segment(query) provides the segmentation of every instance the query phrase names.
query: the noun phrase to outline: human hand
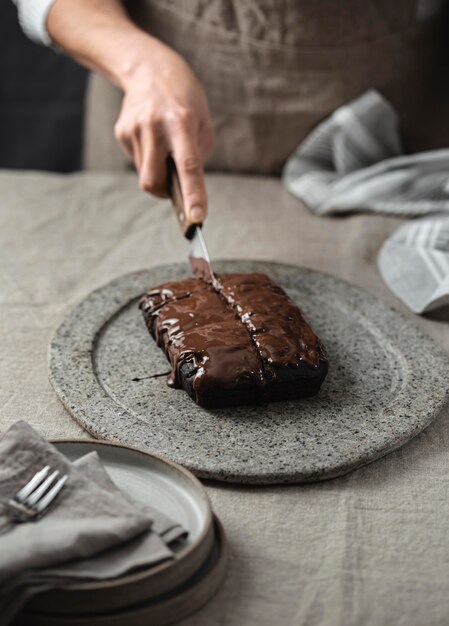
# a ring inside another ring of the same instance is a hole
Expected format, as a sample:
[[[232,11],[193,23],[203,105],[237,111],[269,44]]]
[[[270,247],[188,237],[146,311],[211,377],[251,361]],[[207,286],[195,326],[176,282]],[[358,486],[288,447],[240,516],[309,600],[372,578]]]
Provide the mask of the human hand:
[[[200,84],[187,64],[177,53],[155,39],[148,37],[146,42],[140,42],[139,62],[123,71],[121,85],[125,91],[120,114],[115,126],[115,134],[128,157],[135,163],[139,176],[140,188],[161,197],[167,196],[167,178],[166,163],[167,155],[171,153],[176,163],[188,219],[194,223],[202,222],[207,214],[207,199],[203,169],[204,162],[213,145],[214,137],[206,96]]]
[[[185,61],[175,52],[160,41],[141,30],[132,22],[121,0],[53,0],[46,22],[48,33],[54,43],[85,66],[102,73],[124,90],[124,96],[121,111],[115,127],[115,134],[129,157],[136,164],[142,189],[160,196],[166,196],[166,157],[171,152],[176,163],[189,221],[196,223],[203,221],[207,213],[207,202],[203,171],[204,161],[213,144],[213,132],[206,98],[201,86]]]

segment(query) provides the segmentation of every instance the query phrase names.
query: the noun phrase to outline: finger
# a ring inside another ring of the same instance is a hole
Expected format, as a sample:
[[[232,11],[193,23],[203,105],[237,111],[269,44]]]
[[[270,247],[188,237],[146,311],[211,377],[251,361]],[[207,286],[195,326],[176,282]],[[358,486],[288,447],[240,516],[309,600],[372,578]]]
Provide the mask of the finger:
[[[202,160],[197,143],[191,136],[182,133],[173,138],[173,155],[177,167],[187,218],[193,223],[201,223],[207,217],[207,199]]]
[[[142,146],[142,160],[139,175],[139,181],[141,189],[160,197],[167,197],[167,176],[166,159],[169,152],[165,141],[162,135],[155,129],[147,126],[141,130]]]
[[[140,172],[142,160],[142,155],[141,136],[140,129],[138,128],[131,134],[131,141],[133,156],[134,163],[138,172]]]
[[[213,128],[210,124],[204,124],[200,127],[199,134],[199,143],[200,153],[203,158],[203,163],[207,157],[210,153],[214,145],[215,141],[215,134]]]
[[[132,143],[130,139],[125,139],[120,141],[121,146],[124,152],[128,159],[132,162],[134,162],[133,149]]]
[[[120,144],[125,154],[130,161],[134,161],[132,143],[128,135],[122,128],[119,124],[116,124],[114,128],[114,133],[117,140]]]

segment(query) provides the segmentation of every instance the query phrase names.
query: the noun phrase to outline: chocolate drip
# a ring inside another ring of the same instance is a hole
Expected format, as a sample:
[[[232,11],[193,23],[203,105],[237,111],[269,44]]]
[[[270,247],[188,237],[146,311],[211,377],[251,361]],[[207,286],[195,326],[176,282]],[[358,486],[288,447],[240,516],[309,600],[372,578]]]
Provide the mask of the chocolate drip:
[[[280,371],[299,368],[327,370],[327,358],[322,344],[305,320],[297,306],[289,299],[285,292],[266,276],[261,274],[222,274],[213,285],[200,280],[190,279],[164,284],[148,292],[140,302],[148,327],[158,346],[166,353],[172,368],[168,381],[169,385],[179,388],[187,385],[183,372],[189,371],[190,383],[199,404],[210,405],[212,391],[225,395],[240,385],[256,391],[260,401],[280,376]]]

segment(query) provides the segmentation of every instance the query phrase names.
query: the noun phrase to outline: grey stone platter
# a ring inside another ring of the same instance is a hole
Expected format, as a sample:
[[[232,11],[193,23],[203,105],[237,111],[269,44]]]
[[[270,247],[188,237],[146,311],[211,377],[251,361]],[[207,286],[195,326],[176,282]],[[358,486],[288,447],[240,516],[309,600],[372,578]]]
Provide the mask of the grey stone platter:
[[[183,391],[168,388],[163,374],[169,371],[166,359],[147,332],[137,301],[145,290],[165,281],[183,278],[191,273],[188,266],[179,264],[162,266],[123,276],[92,293],[68,315],[52,339],[49,355],[50,379],[58,395],[73,417],[95,437],[140,447],[180,463],[200,477],[233,482],[260,484],[315,481],[339,476],[381,457],[404,444],[428,425],[439,413],[448,396],[449,360],[435,343],[401,315],[378,299],[333,277],[299,267],[273,263],[242,261],[227,261],[214,264],[219,272],[264,272],[280,284],[302,309],[328,349],[331,369],[319,395],[311,399],[206,411],[199,407]]]

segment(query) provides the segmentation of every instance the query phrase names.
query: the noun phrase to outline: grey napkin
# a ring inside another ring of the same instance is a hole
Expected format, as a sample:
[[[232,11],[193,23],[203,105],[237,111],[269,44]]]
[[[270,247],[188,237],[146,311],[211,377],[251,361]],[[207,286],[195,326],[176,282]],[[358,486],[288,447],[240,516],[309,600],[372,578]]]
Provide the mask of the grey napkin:
[[[405,217],[414,217],[437,213],[441,214],[403,226],[387,241],[381,251],[378,262],[381,275],[389,287],[413,312],[422,313],[449,303],[449,192],[449,148],[404,156],[400,136],[398,118],[393,108],[377,91],[371,90],[335,111],[331,116],[315,128],[286,163],[282,178],[288,190],[303,201],[314,213],[321,215],[367,210]]]
[[[50,512],[37,522],[17,525],[8,533],[0,535],[0,585],[25,570],[53,566],[78,558],[86,558],[133,538],[151,527],[151,517],[135,507],[121,495],[100,487],[81,470],[73,466],[50,444],[25,422],[21,421],[13,425],[0,440],[0,500],[5,500],[20,489],[39,470],[48,465],[70,475],[67,483]]]
[[[449,304],[449,216],[440,215],[419,219],[401,226],[383,245],[378,255],[378,266],[382,277],[391,290],[415,313],[424,313]]]
[[[188,534],[185,528],[178,522],[173,520],[161,512],[147,504],[134,501],[127,493],[118,491],[118,493],[139,509],[145,512],[152,520],[151,529],[152,533],[156,534],[167,546],[173,545],[176,541],[181,540],[186,538]],[[76,460],[73,465],[83,470],[90,478],[94,478],[101,487],[110,490],[117,492],[117,487],[104,468],[96,452],[92,452]]]
[[[69,480],[57,503],[49,513],[38,522],[16,526],[8,533],[0,537],[0,625],[8,624],[26,600],[36,593],[76,580],[97,580],[116,577],[139,567],[146,567],[173,557],[169,544],[187,535],[183,528],[162,514],[136,504],[118,490],[104,469],[96,453],[87,455],[72,465],[52,446],[45,442],[27,423],[19,422],[8,431],[0,442],[0,498],[9,497],[46,463],[69,473]]]

